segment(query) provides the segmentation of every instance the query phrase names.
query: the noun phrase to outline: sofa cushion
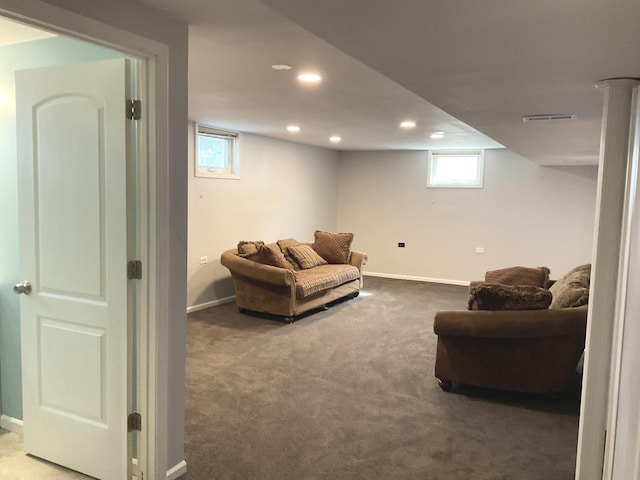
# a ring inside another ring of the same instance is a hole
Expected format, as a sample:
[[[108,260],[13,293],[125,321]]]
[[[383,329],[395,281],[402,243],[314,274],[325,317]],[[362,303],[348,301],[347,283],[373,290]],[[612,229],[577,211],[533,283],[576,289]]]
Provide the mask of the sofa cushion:
[[[259,263],[291,270],[293,269],[280,250],[276,243],[261,245],[255,253],[246,257],[249,260],[255,261]]]
[[[550,308],[564,308],[577,307],[588,303],[589,296],[591,265],[585,264],[574,268],[553,284],[549,289],[553,297]]]
[[[325,264],[308,270],[302,270],[295,272],[296,298],[302,299],[319,292],[325,291],[351,281],[359,278],[360,274],[358,268],[350,265]]]
[[[241,257],[247,257],[256,253],[261,246],[265,246],[263,241],[240,241],[237,246],[238,254]]]
[[[511,285],[525,285],[546,288],[548,284],[550,271],[548,267],[539,267],[535,268],[529,267],[516,266],[492,271],[487,271],[485,275],[485,283]]]
[[[312,247],[308,245],[294,245],[288,247],[287,251],[301,269],[304,270],[327,264],[326,260],[316,253]]]
[[[349,261],[350,250],[353,239],[353,233],[332,233],[316,230],[315,233],[315,240],[313,245],[313,249],[330,264],[347,264]]]
[[[297,240],[293,238],[286,239],[281,239],[276,242],[287,261],[291,266],[292,270],[300,270],[300,267],[290,253],[287,251],[288,247],[293,246],[301,245],[302,243]]]
[[[551,293],[546,289],[534,286],[522,285],[510,285],[483,283],[472,287],[471,286],[468,304],[469,310],[530,310],[547,309],[551,303],[552,299]]]

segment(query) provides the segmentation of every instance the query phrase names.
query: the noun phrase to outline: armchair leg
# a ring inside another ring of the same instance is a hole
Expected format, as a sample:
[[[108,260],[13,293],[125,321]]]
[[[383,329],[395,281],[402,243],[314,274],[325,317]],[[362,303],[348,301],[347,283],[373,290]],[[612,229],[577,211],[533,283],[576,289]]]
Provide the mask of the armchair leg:
[[[453,381],[440,379],[439,378],[437,379],[439,387],[443,390],[443,391],[448,392],[451,390],[452,386],[452,382]]]
[[[291,317],[283,317],[283,319],[284,323],[289,324],[291,324],[293,322],[293,318]]]

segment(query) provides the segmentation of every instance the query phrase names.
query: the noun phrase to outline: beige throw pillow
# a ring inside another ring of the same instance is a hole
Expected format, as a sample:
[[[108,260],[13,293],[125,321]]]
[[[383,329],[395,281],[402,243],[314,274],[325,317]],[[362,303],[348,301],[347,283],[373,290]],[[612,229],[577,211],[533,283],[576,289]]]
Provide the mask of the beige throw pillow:
[[[354,235],[353,233],[332,233],[316,230],[313,248],[317,253],[329,263],[334,264],[347,264],[349,261],[350,250]]]
[[[291,270],[291,265],[287,261],[277,245],[273,242],[272,244],[262,245],[257,251],[257,252],[247,257],[247,259],[255,261],[262,264],[268,265]]]
[[[289,238],[287,239],[281,239],[277,241],[277,244],[287,261],[290,265],[292,269],[296,270],[300,270],[300,268],[293,257],[292,257],[288,251],[288,247],[293,246],[300,245],[302,243],[293,238]]]
[[[287,249],[289,253],[295,260],[299,267],[304,270],[318,266],[327,264],[327,261],[316,253],[309,245],[298,245],[296,246],[291,246]]]
[[[242,257],[246,257],[254,254],[258,252],[259,248],[264,245],[264,241],[240,241],[237,246],[238,255]]]

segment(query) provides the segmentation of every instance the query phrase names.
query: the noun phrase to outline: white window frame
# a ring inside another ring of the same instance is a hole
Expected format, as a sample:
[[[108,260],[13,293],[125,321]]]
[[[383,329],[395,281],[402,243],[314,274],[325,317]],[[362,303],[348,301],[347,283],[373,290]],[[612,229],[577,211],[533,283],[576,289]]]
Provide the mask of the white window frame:
[[[194,171],[196,177],[231,179],[240,179],[239,140],[239,133],[224,130],[214,127],[195,123],[194,154]],[[200,165],[199,156],[198,139],[200,135],[212,136],[218,138],[225,139],[229,144],[229,152],[230,156],[227,168],[212,168]]]
[[[484,168],[484,150],[480,149],[476,150],[456,150],[428,151],[427,187],[432,188],[483,188]],[[471,156],[476,157],[476,175],[474,179],[470,180],[456,180],[442,181],[437,178],[437,174],[438,162],[453,156]]]

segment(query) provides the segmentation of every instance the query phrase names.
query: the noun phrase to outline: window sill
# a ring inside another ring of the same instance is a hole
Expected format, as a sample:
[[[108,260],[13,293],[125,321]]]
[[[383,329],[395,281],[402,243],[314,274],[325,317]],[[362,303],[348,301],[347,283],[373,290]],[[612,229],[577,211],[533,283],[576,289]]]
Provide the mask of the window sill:
[[[235,180],[241,180],[241,175],[239,174],[220,173],[198,174],[196,172],[196,178],[220,179]]]

